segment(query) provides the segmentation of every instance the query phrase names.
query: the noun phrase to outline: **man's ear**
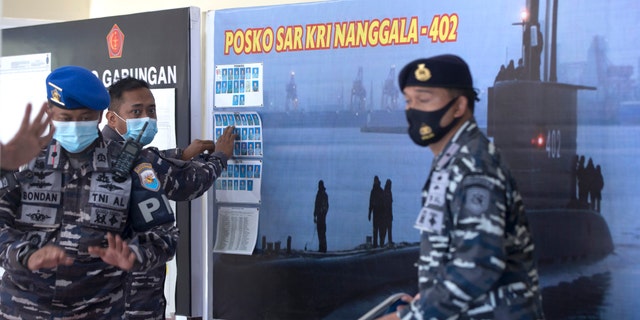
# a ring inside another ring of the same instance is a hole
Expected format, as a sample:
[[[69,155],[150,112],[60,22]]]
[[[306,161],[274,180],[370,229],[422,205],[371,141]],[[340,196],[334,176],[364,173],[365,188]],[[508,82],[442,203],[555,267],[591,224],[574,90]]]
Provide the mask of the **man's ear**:
[[[116,114],[112,111],[108,110],[105,117],[107,120],[107,125],[113,128],[117,127],[116,126],[116,121],[118,120]]]
[[[460,117],[464,115],[469,108],[468,103],[468,98],[465,96],[459,96],[456,102],[455,101],[455,106],[456,110],[454,114],[454,117]]]

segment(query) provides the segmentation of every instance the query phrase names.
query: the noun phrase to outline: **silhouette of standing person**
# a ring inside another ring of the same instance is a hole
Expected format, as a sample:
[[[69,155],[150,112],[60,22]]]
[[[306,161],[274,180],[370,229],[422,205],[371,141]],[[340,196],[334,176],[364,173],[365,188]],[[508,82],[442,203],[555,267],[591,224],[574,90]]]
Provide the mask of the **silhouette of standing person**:
[[[514,62],[513,60],[510,60],[506,68],[505,73],[504,80],[515,80],[516,76],[514,75],[516,74]]]
[[[527,73],[523,63],[523,59],[521,57],[518,61],[517,68],[516,66],[514,73],[516,81],[517,80],[527,80],[526,77],[526,75]]]
[[[314,213],[314,223],[316,223],[318,237],[319,243],[319,252],[327,252],[326,231],[326,216],[328,212],[329,205],[328,200],[328,195],[327,195],[323,180],[319,180],[318,185],[318,190],[316,195]]]
[[[375,176],[373,186],[370,195],[370,200],[368,218],[370,222],[373,214],[373,247],[376,248],[378,247],[378,235],[380,242],[380,246],[384,245],[386,234],[386,230],[383,224],[383,218],[385,209],[384,202],[384,195],[380,180],[379,180],[378,176]]]
[[[603,177],[601,170],[601,166],[597,165],[595,170],[595,174],[593,180],[593,191],[592,189],[593,206],[595,211],[600,212],[601,208],[602,190],[604,186],[604,182]]]
[[[495,78],[494,83],[494,84],[498,82],[506,80],[506,69],[505,65],[501,65],[501,66],[498,73]]]
[[[587,178],[585,172],[585,159],[584,155],[580,157],[576,170],[577,181],[578,189],[578,201],[580,208],[584,208],[588,207],[588,202],[587,195],[588,197],[587,184]]]
[[[387,179],[385,183],[384,191],[384,201],[385,209],[384,222],[384,226],[388,235],[388,244],[391,245],[393,244],[392,233],[393,209],[392,206],[393,200],[391,188],[392,183],[390,179]]]
[[[584,172],[585,186],[586,197],[589,210],[590,209],[594,209],[594,183],[596,172],[595,167],[591,158],[589,158],[587,165]]]
[[[575,155],[572,161],[572,167],[570,173],[571,177],[571,181],[570,192],[571,196],[570,203],[574,203],[576,201],[577,197],[577,175],[579,160],[579,156]]]

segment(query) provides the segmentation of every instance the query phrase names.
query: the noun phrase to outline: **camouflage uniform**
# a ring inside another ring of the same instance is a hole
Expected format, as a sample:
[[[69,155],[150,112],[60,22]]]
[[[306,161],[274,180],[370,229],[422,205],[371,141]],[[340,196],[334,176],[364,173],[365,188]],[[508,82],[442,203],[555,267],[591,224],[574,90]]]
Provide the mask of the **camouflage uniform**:
[[[420,297],[397,315],[402,319],[543,319],[538,281],[538,275],[533,256],[534,248],[522,201],[514,181],[496,149],[481,132],[473,118],[464,124],[440,154],[434,158],[430,175],[423,190],[423,206],[415,226],[422,225],[420,256],[418,267]]]
[[[215,152],[210,155],[198,155],[190,161],[184,161],[180,159],[182,153],[181,149],[158,150],[157,148],[149,147],[142,150],[141,155],[152,165],[165,192],[170,200],[179,201],[190,201],[200,196],[209,190],[226,165],[228,159],[223,152]],[[125,293],[126,307],[126,319],[139,319],[143,320],[154,319],[165,319],[166,300],[164,296],[164,285],[166,274],[166,268],[164,265],[145,272],[132,272],[127,281],[127,289]],[[102,130],[105,139],[117,141],[124,141],[123,137],[110,127],[106,125]]]
[[[15,171],[7,170],[0,170],[0,197],[4,196],[5,194],[13,189],[19,185],[18,181],[25,173]]]
[[[133,271],[144,271],[163,265],[175,254],[178,232],[174,226],[174,216],[152,170],[150,164],[137,160],[129,178],[122,182],[115,181],[111,162],[121,150],[121,143],[105,144],[99,137],[94,143],[97,147],[89,147],[80,158],[70,159],[55,140],[38,156],[28,164],[28,168],[33,172],[32,179],[23,179],[19,186],[0,198],[0,264],[6,270],[0,285],[0,317],[11,319],[25,318],[30,319],[124,319],[124,288],[126,272],[89,255],[88,246],[106,245],[106,233],[120,234],[137,256]],[[63,248],[68,256],[74,259],[73,265],[35,271],[27,270],[25,254],[49,244],[53,244]]]

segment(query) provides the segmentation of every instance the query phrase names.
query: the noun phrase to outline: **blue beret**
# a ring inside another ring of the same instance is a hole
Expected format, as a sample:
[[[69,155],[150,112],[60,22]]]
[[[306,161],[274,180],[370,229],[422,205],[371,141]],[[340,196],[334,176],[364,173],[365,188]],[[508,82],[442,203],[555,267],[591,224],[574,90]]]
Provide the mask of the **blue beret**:
[[[428,58],[418,59],[407,64],[399,74],[398,81],[401,92],[407,86],[437,87],[444,88],[469,89],[473,90],[473,83],[469,68],[465,61],[456,55],[446,54]]]
[[[101,81],[90,71],[84,68],[76,66],[63,66],[53,71],[46,77],[47,97],[50,102],[59,107],[67,109],[74,109],[87,108],[100,111],[104,110],[109,107],[110,98],[107,90]]]

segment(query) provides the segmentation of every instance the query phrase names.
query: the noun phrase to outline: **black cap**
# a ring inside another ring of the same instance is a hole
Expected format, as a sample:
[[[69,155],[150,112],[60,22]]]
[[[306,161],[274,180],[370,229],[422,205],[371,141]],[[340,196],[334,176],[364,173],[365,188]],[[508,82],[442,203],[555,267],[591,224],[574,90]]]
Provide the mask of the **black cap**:
[[[424,58],[413,61],[408,64],[400,71],[398,79],[399,86],[401,91],[408,86],[437,87],[443,88],[466,89],[474,90],[471,74],[467,63],[461,58],[455,55],[446,54],[428,58]]]

